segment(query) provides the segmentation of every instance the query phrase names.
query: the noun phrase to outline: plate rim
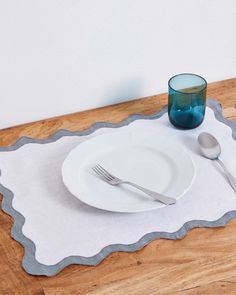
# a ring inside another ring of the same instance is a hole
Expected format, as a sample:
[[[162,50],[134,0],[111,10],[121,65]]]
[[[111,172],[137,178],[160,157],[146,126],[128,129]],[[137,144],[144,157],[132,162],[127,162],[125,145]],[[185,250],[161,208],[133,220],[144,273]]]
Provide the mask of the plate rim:
[[[100,134],[85,141],[81,143],[80,143],[69,152],[65,158],[62,164],[61,169],[61,173],[63,182],[69,192],[80,201],[85,204],[94,208],[105,211],[110,212],[119,213],[123,213],[123,214],[127,213],[131,214],[147,212],[149,211],[161,209],[161,208],[166,207],[166,206],[167,205],[158,203],[159,205],[158,207],[146,208],[138,210],[127,210],[111,209],[103,207],[104,206],[95,205],[82,199],[78,196],[79,195],[74,193],[68,185],[65,175],[65,166],[68,160],[77,149],[82,145],[90,143],[92,141],[102,137],[116,136],[118,134],[130,133],[132,131],[128,130],[122,130],[110,133]],[[189,162],[191,163],[192,169],[192,176],[191,180],[184,190],[176,197],[176,200],[178,200],[184,196],[189,190],[192,186],[195,180],[196,176],[196,166],[191,155],[190,155],[185,147],[180,144],[175,142],[175,147],[183,152],[186,158],[188,158]],[[170,143],[173,141],[165,138],[165,143]],[[157,136],[157,137],[159,141],[161,137],[165,136]],[[173,147],[169,145],[171,150]]]

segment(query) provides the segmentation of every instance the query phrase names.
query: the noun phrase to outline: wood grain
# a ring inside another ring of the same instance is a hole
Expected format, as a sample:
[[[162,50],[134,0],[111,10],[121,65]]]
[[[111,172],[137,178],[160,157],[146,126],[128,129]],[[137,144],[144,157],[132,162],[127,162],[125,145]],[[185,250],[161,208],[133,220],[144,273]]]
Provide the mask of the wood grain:
[[[58,275],[52,278],[42,277],[34,277],[27,274],[21,269],[21,262],[23,254],[23,248],[15,241],[10,238],[10,232],[12,224],[12,219],[1,211],[0,216],[0,294],[38,294],[53,295],[82,294],[98,295],[143,294],[182,294],[186,295],[199,294],[236,294],[236,220],[231,221],[226,227],[211,229],[194,229],[183,239],[178,241],[166,240],[160,240],[154,241],[141,250],[133,253],[115,253],[111,255],[96,267],[90,267],[74,265],[68,267]],[[131,114],[137,113],[150,114],[158,111],[167,101],[167,95],[163,94],[125,103],[37,122],[3,130],[0,130],[0,146],[12,145],[20,136],[27,136],[37,138],[45,138],[54,133],[59,129],[82,130],[99,121],[119,122]],[[224,115],[232,120],[236,121],[236,78],[210,84],[208,88],[208,97],[217,98],[223,106]]]

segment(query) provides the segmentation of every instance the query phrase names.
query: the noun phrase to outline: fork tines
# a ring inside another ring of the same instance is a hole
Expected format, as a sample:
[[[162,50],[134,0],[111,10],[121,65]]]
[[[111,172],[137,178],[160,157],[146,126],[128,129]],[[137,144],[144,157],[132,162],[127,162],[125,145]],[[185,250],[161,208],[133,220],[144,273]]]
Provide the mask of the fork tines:
[[[100,176],[101,177],[108,181],[112,180],[113,178],[114,180],[114,176],[112,175],[100,165],[98,163],[96,166],[92,168],[94,172]]]

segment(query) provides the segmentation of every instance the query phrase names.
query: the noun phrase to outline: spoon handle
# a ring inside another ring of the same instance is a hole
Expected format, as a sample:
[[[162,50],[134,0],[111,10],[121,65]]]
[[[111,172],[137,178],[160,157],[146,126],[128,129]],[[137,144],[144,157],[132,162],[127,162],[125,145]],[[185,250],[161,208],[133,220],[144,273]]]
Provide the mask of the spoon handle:
[[[230,184],[234,190],[236,194],[236,179],[228,170],[224,164],[220,159],[218,159],[216,160],[223,169],[227,177]]]

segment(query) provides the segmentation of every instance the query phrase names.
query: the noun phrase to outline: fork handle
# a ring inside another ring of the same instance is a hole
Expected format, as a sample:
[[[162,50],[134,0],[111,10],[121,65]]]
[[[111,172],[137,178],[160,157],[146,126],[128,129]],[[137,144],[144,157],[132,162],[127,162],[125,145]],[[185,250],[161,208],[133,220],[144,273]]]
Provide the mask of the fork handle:
[[[150,190],[142,187],[134,183],[127,181],[121,182],[124,183],[136,188],[156,200],[167,205],[175,204],[176,203],[176,199],[169,197],[163,195]]]

